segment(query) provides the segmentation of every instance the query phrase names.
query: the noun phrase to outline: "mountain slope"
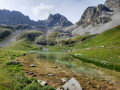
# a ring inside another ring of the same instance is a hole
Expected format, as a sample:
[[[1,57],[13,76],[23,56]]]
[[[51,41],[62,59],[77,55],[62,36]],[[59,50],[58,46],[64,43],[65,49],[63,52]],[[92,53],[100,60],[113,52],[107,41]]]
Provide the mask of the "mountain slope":
[[[74,52],[75,57],[76,57],[86,62],[95,64],[96,65],[104,67],[111,69],[113,69],[117,71],[120,71],[120,62],[119,64],[120,56],[120,46],[119,48],[120,44],[119,40],[120,38],[120,26],[118,26],[116,27],[111,29],[107,31],[102,33],[102,34],[97,36],[96,38],[92,38],[84,41],[80,44],[82,44],[83,47],[84,45],[84,49],[78,50]],[[75,54],[79,54],[77,55]]]
[[[41,50],[41,48],[40,47],[35,45],[35,41],[37,37],[42,36],[43,33],[39,31],[33,30],[31,31],[24,31],[18,34],[17,35],[14,39],[14,40],[10,42],[10,45],[5,48],[16,50]]]
[[[99,34],[107,30],[117,26],[120,25],[120,14],[119,16],[120,12],[120,0],[107,0],[104,5],[100,4],[96,7],[95,6],[93,7],[88,7],[83,14],[79,22],[76,23],[76,24],[65,29],[65,31],[71,31],[73,33],[82,35],[87,34]]]

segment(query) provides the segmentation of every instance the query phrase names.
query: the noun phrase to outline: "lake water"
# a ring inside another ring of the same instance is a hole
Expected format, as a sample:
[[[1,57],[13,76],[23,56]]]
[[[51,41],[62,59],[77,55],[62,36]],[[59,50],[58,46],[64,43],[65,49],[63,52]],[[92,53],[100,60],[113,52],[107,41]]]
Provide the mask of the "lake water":
[[[103,79],[114,82],[116,83],[116,82],[120,84],[119,80],[118,80],[120,73],[112,70],[106,69],[99,67],[96,66],[92,64],[86,63],[83,62],[79,60],[74,58],[69,54],[65,52],[36,52],[35,58],[36,58],[39,63],[41,59],[42,60],[48,61],[49,60],[51,62],[66,66],[68,68],[74,71],[75,72],[87,75],[91,77],[93,77]]]

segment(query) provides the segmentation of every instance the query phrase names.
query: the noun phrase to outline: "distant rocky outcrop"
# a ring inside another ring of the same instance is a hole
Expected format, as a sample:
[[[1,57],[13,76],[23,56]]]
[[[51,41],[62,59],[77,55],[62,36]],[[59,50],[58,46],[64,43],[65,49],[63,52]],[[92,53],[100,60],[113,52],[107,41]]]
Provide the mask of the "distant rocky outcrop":
[[[26,24],[34,26],[38,26],[51,27],[57,26],[60,27],[65,27],[70,26],[73,24],[71,22],[67,20],[67,18],[62,15],[58,14],[58,13],[54,15],[50,14],[48,18],[49,19],[44,20],[40,20],[36,21],[31,20],[28,16],[23,15],[21,12],[17,11],[11,11],[7,10],[3,9],[5,10],[0,10],[0,24],[11,25]]]
[[[102,24],[107,23],[111,21],[110,15],[111,16],[113,11],[109,9],[105,6],[102,4],[100,4],[96,7],[88,7],[83,14],[80,20],[77,24],[80,25],[82,25],[83,28],[87,27],[87,26],[92,24],[93,25],[94,25],[102,23],[104,23]]]
[[[107,0],[104,5],[102,4],[100,4],[97,6],[88,7],[84,12],[81,18],[76,24],[71,26],[64,29],[64,31],[68,31],[73,33],[74,34],[78,34],[82,35],[89,34],[87,35],[94,34],[99,34],[103,32],[119,25],[120,25],[120,0]]]

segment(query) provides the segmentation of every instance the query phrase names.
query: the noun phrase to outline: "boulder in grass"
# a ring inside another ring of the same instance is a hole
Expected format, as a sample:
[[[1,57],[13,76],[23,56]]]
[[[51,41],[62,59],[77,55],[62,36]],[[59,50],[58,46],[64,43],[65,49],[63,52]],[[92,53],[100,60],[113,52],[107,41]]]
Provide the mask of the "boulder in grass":
[[[37,80],[39,84],[40,82],[41,84],[42,80]]]
[[[44,86],[47,85],[47,82],[46,82],[42,80],[38,80],[38,84],[39,83]]]
[[[100,46],[100,48],[104,48],[106,46]]]
[[[46,84],[47,86],[47,82],[43,81],[42,80],[41,85],[45,86]]]
[[[20,65],[20,62],[12,61],[10,61],[6,64],[9,65]]]

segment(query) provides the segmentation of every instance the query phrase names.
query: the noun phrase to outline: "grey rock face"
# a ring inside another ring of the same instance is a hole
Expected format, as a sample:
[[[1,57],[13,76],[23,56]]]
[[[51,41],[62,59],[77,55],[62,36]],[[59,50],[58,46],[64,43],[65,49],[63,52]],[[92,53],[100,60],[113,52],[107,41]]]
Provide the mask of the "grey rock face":
[[[120,0],[107,0],[104,5],[100,4],[98,6],[94,7],[88,7],[83,14],[80,20],[77,24],[71,26],[64,29],[66,31],[72,32],[73,34],[86,35],[97,34],[101,34],[101,33],[110,29],[119,25],[120,25]]]
[[[104,5],[108,8],[112,10],[115,10],[120,9],[120,0],[107,0]]]
[[[86,26],[93,24],[91,25],[96,25],[97,24],[110,22],[111,20],[110,16],[112,15],[112,11],[103,5],[101,4],[100,4],[96,7],[88,7],[83,14],[80,21],[77,23],[80,27],[81,24],[83,28],[88,27]]]
[[[46,21],[47,27],[52,27],[57,26],[64,27],[73,25],[70,21],[66,20],[68,19],[62,15],[61,15],[57,13],[58,14],[52,15],[51,13]]]

